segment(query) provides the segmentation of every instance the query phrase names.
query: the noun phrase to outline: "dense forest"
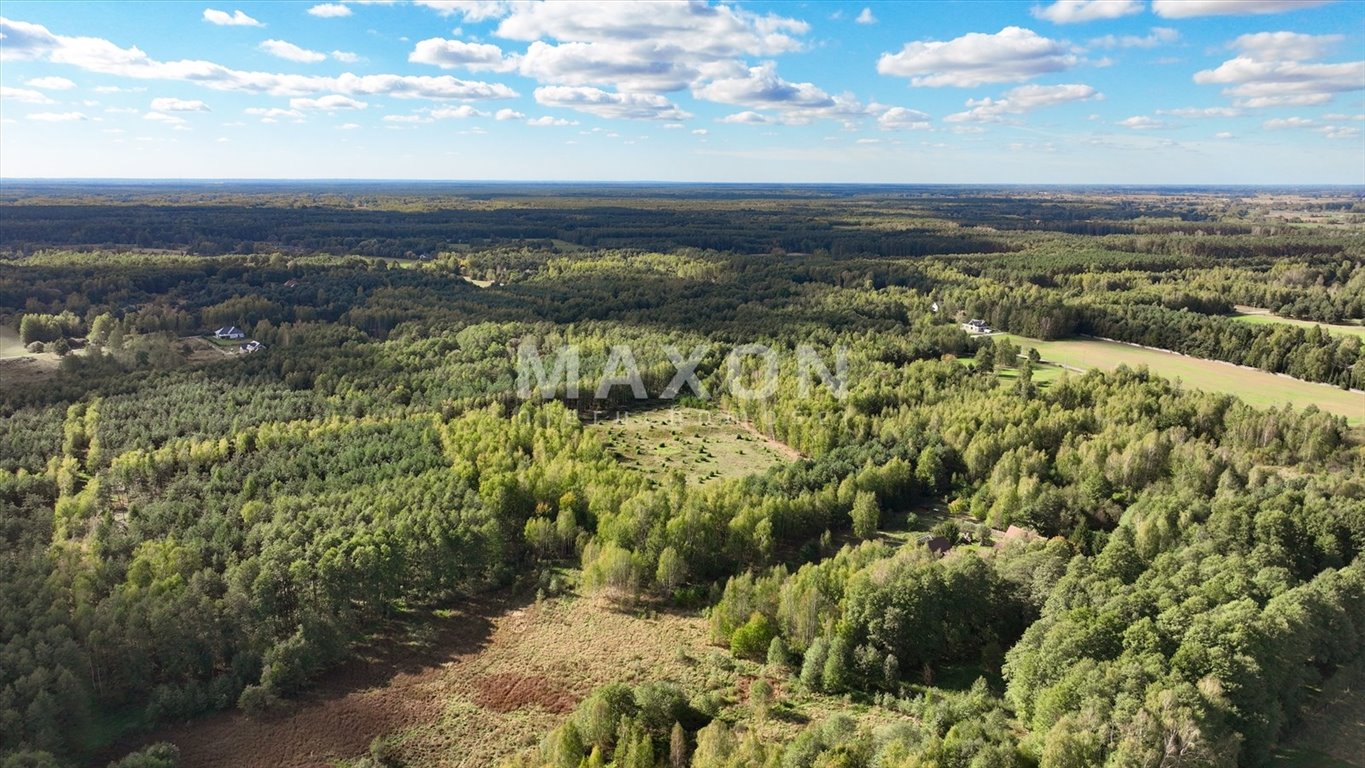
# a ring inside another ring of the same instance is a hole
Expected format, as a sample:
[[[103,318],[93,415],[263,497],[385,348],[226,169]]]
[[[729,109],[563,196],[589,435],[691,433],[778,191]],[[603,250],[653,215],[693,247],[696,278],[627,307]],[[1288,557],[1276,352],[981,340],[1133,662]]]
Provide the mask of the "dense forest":
[[[0,322],[8,339],[0,382],[0,766],[78,766],[157,726],[231,708],[268,719],[353,655],[357,645],[411,606],[449,606],[499,589],[535,589],[552,570],[571,570],[581,592],[705,616],[716,647],[767,670],[748,699],[790,689],[844,698],[896,717],[896,726],[873,730],[838,715],[801,724],[791,739],[762,738],[763,710],[692,697],[672,680],[614,684],[588,694],[533,748],[504,750],[510,767],[1264,766],[1297,729],[1318,688],[1365,653],[1365,392],[1356,419],[1309,407],[1254,408],[1228,392],[1195,390],[1141,368],[1054,372],[1025,339],[1111,338],[1354,390],[1365,389],[1365,335],[1348,332],[1365,317],[1365,202],[1339,191],[1291,198],[1308,223],[1291,224],[1234,191],[1047,191],[886,188],[279,188],[8,188],[0,207]],[[713,397],[688,404],[730,414],[797,457],[761,471],[702,484],[629,466],[591,421],[604,409],[672,407],[660,394],[676,371],[668,351],[697,349],[696,378]],[[542,398],[518,397],[518,349],[533,344],[548,357],[577,349],[580,368]],[[745,397],[726,355],[753,343],[774,350],[778,383],[762,397]],[[799,386],[798,347],[847,356],[846,391]],[[632,349],[648,399],[598,387],[621,346]],[[948,511],[932,528],[943,549],[891,534],[934,504]],[[1234,304],[1342,327],[1242,322]],[[175,766],[175,747],[156,744],[119,764]],[[232,325],[263,347],[253,352],[211,336]],[[934,681],[965,668],[977,683],[950,689]],[[1016,337],[968,333],[969,318]]]

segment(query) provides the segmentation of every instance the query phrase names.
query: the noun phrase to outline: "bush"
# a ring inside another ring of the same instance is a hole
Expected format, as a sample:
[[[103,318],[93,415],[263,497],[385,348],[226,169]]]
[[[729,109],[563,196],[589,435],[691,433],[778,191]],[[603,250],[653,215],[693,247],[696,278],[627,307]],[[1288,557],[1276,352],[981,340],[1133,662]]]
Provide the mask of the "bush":
[[[765,614],[754,612],[744,625],[735,630],[731,637],[731,651],[736,656],[757,660],[763,659],[772,640],[776,635],[776,630],[771,620]]]
[[[109,768],[174,768],[179,764],[180,752],[177,746],[165,742],[155,744],[133,753],[116,762],[110,763]]]
[[[635,688],[634,697],[639,707],[637,719],[644,728],[661,739],[667,736],[672,725],[676,722],[692,722],[696,719],[690,711],[685,695],[677,685],[667,682],[646,682]]]
[[[61,764],[48,752],[23,751],[10,754],[0,760],[0,768],[61,768]]]
[[[790,657],[786,646],[780,636],[774,636],[771,641],[768,648],[766,659],[767,666],[773,671],[781,671],[786,669],[790,663]]]
[[[397,739],[391,736],[376,737],[370,744],[370,757],[374,764],[383,768],[399,768],[405,764],[401,757]]]
[[[44,342],[38,341],[34,341],[26,345],[26,350],[31,353],[43,353],[46,349]]]
[[[277,695],[266,686],[258,685],[251,685],[244,689],[237,701],[237,707],[245,713],[253,717],[267,714],[279,705],[280,701]]]

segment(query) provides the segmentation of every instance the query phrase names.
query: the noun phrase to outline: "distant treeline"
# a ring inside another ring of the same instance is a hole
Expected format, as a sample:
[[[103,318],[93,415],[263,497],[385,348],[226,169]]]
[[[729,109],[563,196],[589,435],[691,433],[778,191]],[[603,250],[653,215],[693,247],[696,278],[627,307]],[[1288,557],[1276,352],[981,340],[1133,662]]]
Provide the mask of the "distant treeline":
[[[842,225],[826,216],[792,216],[790,211],[727,206],[712,208],[654,205],[607,205],[572,208],[548,205],[508,206],[429,210],[396,210],[337,205],[41,205],[5,206],[5,225],[0,232],[0,250],[24,252],[57,247],[77,247],[167,249],[203,255],[269,253],[273,252],[348,254],[381,257],[414,257],[466,245],[527,244],[553,248],[555,241],[586,247],[664,249],[691,247],[746,253],[781,251],[905,257],[1008,250],[1002,242],[977,234],[918,228],[873,231]]]

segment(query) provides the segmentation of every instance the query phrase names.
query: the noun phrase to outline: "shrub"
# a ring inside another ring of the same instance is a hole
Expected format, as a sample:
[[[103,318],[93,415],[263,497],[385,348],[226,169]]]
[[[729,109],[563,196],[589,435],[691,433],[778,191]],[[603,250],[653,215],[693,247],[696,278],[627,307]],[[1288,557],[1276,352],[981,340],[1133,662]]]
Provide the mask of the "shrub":
[[[771,619],[759,612],[755,612],[750,616],[749,620],[735,631],[731,637],[731,651],[736,656],[758,660],[763,658],[776,632]]]
[[[109,768],[175,768],[179,763],[180,753],[178,747],[172,744],[163,742],[155,744],[133,753],[116,762],[111,763]]]
[[[265,686],[257,685],[250,685],[243,690],[237,701],[238,708],[247,714],[254,717],[265,715],[279,705],[279,699],[274,692]]]

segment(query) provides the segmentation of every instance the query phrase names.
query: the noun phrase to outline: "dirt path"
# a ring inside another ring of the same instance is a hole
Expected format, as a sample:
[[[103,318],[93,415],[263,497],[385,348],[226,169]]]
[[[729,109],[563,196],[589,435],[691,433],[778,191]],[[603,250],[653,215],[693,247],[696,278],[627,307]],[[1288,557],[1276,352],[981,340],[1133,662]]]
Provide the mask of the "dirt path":
[[[762,432],[750,422],[735,417],[736,422],[742,426],[745,431],[755,436],[773,450],[791,461],[795,461],[803,458],[802,454],[793,447]]]

